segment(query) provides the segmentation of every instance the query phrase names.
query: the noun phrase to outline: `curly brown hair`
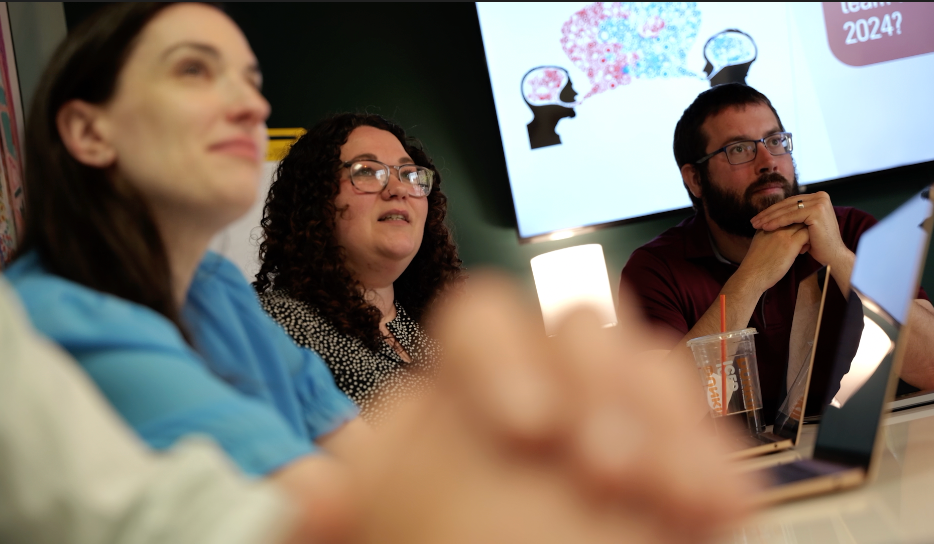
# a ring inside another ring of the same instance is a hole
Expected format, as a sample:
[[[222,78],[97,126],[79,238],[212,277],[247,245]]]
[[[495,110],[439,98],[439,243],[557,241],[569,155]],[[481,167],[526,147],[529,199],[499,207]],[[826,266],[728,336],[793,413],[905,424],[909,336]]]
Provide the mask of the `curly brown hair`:
[[[433,301],[449,288],[458,284],[466,277],[450,231],[445,223],[448,199],[441,190],[441,176],[419,141],[406,135],[401,127],[379,115],[343,113],[325,118],[296,141],[280,164],[266,200],[262,220],[263,236],[259,251],[262,265],[253,285],[259,294],[271,289],[287,291],[290,296],[315,308],[343,334],[358,338],[375,352],[383,340],[379,330],[380,311],[365,300],[363,287],[345,265],[345,249],[337,243],[335,234],[338,212],[335,201],[340,189],[341,149],[354,129],[361,126],[369,126],[393,133],[416,164],[434,171],[434,185],[428,197],[428,212],[421,246],[412,261],[393,285],[396,299],[413,319],[420,321]]]

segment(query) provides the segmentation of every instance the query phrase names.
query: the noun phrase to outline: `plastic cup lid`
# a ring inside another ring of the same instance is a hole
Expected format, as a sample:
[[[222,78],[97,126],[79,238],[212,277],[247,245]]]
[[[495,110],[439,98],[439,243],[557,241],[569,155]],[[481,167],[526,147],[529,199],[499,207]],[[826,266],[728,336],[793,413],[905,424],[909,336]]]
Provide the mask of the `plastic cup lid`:
[[[733,339],[757,334],[757,330],[754,328],[747,328],[742,330],[730,331],[722,333],[717,333],[692,339],[687,342],[687,346],[690,347],[695,344],[701,344],[716,341]]]

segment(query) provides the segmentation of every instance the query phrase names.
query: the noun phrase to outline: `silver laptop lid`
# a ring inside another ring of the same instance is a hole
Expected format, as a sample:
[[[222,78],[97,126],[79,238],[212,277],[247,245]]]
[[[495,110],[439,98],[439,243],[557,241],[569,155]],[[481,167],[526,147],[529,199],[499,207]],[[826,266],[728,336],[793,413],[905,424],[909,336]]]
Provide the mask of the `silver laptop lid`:
[[[894,393],[895,375],[905,348],[906,335],[901,333],[917,293],[930,237],[932,205],[927,189],[913,197],[861,236],[851,279],[851,288],[834,365],[834,375],[843,378],[831,380],[825,397],[830,400],[823,413],[814,451],[816,459],[870,467],[886,402]]]
[[[827,316],[824,312],[824,305],[829,284],[828,267],[824,266],[809,275],[799,283],[789,342],[789,352],[786,373],[785,399],[779,407],[773,427],[774,434],[797,441],[804,419],[813,367],[816,362],[815,355],[823,337],[827,337]],[[833,361],[820,361],[829,366]]]

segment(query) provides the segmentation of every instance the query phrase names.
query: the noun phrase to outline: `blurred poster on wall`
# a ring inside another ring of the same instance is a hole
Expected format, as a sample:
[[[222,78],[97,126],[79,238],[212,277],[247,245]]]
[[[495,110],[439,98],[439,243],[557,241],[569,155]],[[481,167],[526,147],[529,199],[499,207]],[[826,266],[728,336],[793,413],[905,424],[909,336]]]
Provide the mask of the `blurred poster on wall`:
[[[23,164],[22,157],[23,117],[10,26],[7,3],[0,3],[0,270],[2,270],[15,254],[20,239],[24,230],[24,219],[25,205],[23,187]]]
[[[259,246],[262,240],[263,232],[261,225],[266,199],[280,162],[288,153],[292,144],[306,132],[304,128],[268,128],[267,132],[269,139],[266,159],[257,188],[257,194],[253,204],[248,212],[229,225],[211,241],[209,249],[226,257],[232,261],[249,281],[253,281],[261,266],[259,258]]]
[[[927,142],[934,116],[929,100],[934,83],[934,4],[845,2],[807,3],[633,2],[482,3],[476,4],[521,238],[534,240],[562,230],[615,222],[691,206],[672,152],[673,129],[685,108],[703,91],[721,83],[738,82],[753,86],[771,99],[786,130],[794,133],[794,156],[801,185],[933,160],[934,147]]]

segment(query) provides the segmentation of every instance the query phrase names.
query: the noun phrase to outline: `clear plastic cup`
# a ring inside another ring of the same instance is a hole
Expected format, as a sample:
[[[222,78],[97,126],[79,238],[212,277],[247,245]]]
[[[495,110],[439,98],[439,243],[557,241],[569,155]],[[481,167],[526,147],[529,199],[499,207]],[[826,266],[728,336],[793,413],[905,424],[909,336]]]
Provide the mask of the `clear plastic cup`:
[[[751,432],[761,432],[766,429],[761,417],[762,401],[757,366],[754,337],[757,332],[754,327],[741,330],[714,334],[689,340],[687,344],[693,353],[710,412],[713,419],[745,413],[748,427]],[[724,388],[726,393],[724,400]]]

